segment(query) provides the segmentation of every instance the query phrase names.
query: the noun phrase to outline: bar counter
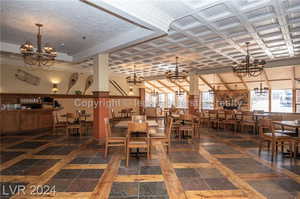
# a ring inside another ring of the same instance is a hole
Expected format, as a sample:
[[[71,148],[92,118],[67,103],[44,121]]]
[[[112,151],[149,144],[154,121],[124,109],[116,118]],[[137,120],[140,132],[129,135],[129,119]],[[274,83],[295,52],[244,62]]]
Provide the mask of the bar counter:
[[[36,109],[14,110],[1,110],[0,113],[0,132],[1,134],[5,133],[6,134],[11,132],[26,131],[41,129],[52,128],[53,126],[53,111],[57,110],[55,109],[50,109],[42,108],[40,109]]]

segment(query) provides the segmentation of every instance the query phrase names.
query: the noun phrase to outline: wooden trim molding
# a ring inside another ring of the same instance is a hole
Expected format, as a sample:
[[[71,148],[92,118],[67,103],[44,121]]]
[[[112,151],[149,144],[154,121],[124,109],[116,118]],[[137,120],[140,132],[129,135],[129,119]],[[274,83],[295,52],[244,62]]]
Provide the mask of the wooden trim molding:
[[[117,99],[125,99],[123,98],[130,99],[138,99],[141,97],[139,96],[126,96],[110,95],[106,95],[103,93],[99,94],[101,93],[96,92],[97,94],[94,93],[94,95],[75,95],[57,94],[47,94],[29,93],[0,93],[0,98],[10,97],[19,98],[23,98],[42,97],[62,98],[93,98],[101,96],[102,97],[107,96],[108,98]]]

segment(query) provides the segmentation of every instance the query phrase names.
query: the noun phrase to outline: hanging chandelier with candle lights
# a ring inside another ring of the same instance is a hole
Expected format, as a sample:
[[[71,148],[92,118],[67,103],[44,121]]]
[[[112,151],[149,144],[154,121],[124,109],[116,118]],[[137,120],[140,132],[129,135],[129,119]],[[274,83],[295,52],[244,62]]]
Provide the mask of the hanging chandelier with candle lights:
[[[255,88],[254,87],[254,92],[256,96],[266,96],[268,93],[268,89],[269,91],[268,87],[263,87],[262,82],[260,82],[260,86]]]
[[[185,91],[184,91],[180,89],[179,88],[176,92],[175,90],[175,95],[180,96],[185,94]]]
[[[144,77],[140,76],[137,75],[135,70],[136,66],[134,64],[134,68],[133,75],[131,76],[126,77],[127,81],[128,84],[132,86],[142,86],[145,80]]]
[[[260,75],[263,71],[265,64],[266,66],[266,62],[265,60],[251,59],[251,57],[249,51],[249,42],[246,42],[247,50],[247,54],[244,60],[241,61],[241,63],[233,63],[232,70],[233,68],[233,72],[240,76],[256,77]]]
[[[37,45],[36,50],[31,42],[27,41],[20,46],[20,51],[23,57],[25,63],[30,65],[45,66],[49,66],[53,64],[57,55],[57,53],[53,47],[50,47],[47,43],[43,48],[42,43],[42,39],[41,30],[42,24],[34,24],[38,27],[37,40]]]
[[[183,69],[180,73],[179,68],[178,61],[178,57],[176,57],[176,60],[175,71],[173,72],[169,70],[165,75],[168,80],[172,82],[176,82],[176,81],[180,82],[184,81],[187,77],[188,76],[188,72],[184,70]]]
[[[154,88],[152,91],[151,89],[150,95],[153,96],[158,96],[159,94]]]

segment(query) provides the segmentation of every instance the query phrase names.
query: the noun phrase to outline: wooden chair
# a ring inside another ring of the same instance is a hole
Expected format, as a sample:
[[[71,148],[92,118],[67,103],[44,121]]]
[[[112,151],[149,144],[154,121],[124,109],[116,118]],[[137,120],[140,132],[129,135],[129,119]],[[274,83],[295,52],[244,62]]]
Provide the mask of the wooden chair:
[[[218,119],[217,125],[218,123],[217,128],[218,129],[220,129],[220,124],[224,123],[222,122],[225,121],[226,117],[225,115],[225,111],[223,110],[219,110],[217,116],[217,121]]]
[[[292,159],[293,155],[293,142],[294,142],[293,138],[287,135],[275,132],[274,125],[272,124],[272,120],[268,119],[261,119],[259,122],[259,135],[260,139],[259,148],[259,155],[260,153],[264,143],[267,142],[268,142],[268,150],[270,145],[271,145],[272,155],[271,160],[273,161],[275,154],[277,157],[278,150],[278,146],[281,146],[283,153],[284,147],[287,143],[288,144],[290,151],[290,156]],[[266,128],[269,131],[265,132]]]
[[[215,127],[218,128],[218,111],[216,110],[209,110],[209,127],[213,127],[211,128]]]
[[[294,158],[296,158],[297,154],[299,150],[298,151],[300,144],[300,138],[298,137],[293,137],[294,143]]]
[[[188,137],[188,141],[190,141],[194,136],[194,116],[190,114],[184,114],[180,115],[180,120],[184,122],[179,126],[179,138],[184,137],[184,136]]]
[[[209,125],[209,112],[207,111],[202,111],[201,113],[200,111],[200,116],[199,120],[200,124],[202,127],[207,127],[208,129]]]
[[[157,130],[156,133],[150,133],[150,146],[152,146],[152,142],[153,140],[157,140],[161,141],[163,145],[167,147],[167,153],[169,153],[171,145],[171,134],[173,123],[173,118],[168,117],[167,124],[164,133],[157,133]],[[150,158],[151,156],[151,150],[150,152]]]
[[[219,122],[222,124],[223,124],[224,128],[225,131],[226,127],[226,126],[230,125],[233,126],[234,132],[235,133],[237,129],[238,121],[236,120],[234,112],[230,110],[227,110],[223,113],[225,113],[225,119]]]
[[[254,120],[254,116],[253,112],[249,112],[245,111],[247,112],[243,112],[242,116],[242,120],[240,122],[241,128],[241,132],[243,132],[246,126],[247,127],[252,127],[253,132],[255,135],[256,125],[256,121]]]
[[[148,123],[143,123],[130,122],[128,125],[127,143],[126,156],[126,167],[128,167],[129,163],[130,148],[131,149],[138,149],[142,148],[146,149],[147,153],[147,159],[150,159],[150,139],[148,127]],[[140,136],[136,137],[133,137],[132,134],[138,132],[140,133]]]
[[[77,130],[80,136],[81,136],[83,132],[82,129],[82,123],[79,119],[78,117],[77,119],[73,113],[66,113],[67,126],[66,127],[66,135],[69,136],[69,134],[70,130],[75,131],[73,130]]]
[[[67,126],[67,121],[60,121],[58,115],[56,111],[55,114],[52,116],[54,116],[54,120],[53,125],[52,133],[55,134],[57,129],[64,129],[64,131]]]
[[[147,116],[145,115],[133,115],[132,117],[132,121],[135,122],[145,122],[147,120]]]
[[[104,118],[105,126],[105,134],[106,138],[105,143],[105,158],[106,158],[108,153],[109,147],[117,147],[124,146],[125,152],[126,155],[126,137],[116,137],[112,135],[111,130],[111,126],[108,118]]]

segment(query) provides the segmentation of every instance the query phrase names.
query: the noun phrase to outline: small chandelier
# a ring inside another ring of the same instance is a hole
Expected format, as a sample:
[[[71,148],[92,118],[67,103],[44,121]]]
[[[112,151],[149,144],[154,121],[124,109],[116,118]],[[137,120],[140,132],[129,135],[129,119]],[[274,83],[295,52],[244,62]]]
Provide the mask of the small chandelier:
[[[56,56],[57,56],[57,53],[54,48],[49,46],[46,43],[46,46],[42,48],[42,39],[41,30],[40,30],[43,25],[41,24],[34,24],[38,27],[37,42],[37,49],[35,50],[33,45],[31,42],[27,41],[23,44],[20,47],[20,51],[23,57],[25,63],[31,65],[44,66],[48,66],[53,64]]]
[[[249,49],[249,42],[246,42],[247,50],[247,54],[244,60],[240,63],[239,64],[235,62],[232,67],[234,73],[235,72],[237,75],[242,76],[255,77],[259,76],[262,72],[266,63],[265,60],[261,60],[255,59],[252,61],[250,56]]]
[[[175,90],[175,94],[178,96],[181,96],[185,94],[185,91],[184,91],[180,89],[179,88],[176,92]]]
[[[178,81],[181,82],[187,78],[188,74],[188,72],[184,70],[181,73],[179,72],[178,57],[176,57],[176,64],[175,71],[173,72],[169,70],[165,75],[168,80],[172,82]]]
[[[260,82],[260,86],[256,88],[254,88],[255,95],[258,96],[266,96],[268,92],[268,88],[267,87],[263,87],[262,84],[262,82]]]
[[[151,89],[150,95],[153,96],[158,96],[159,94],[154,88],[152,91]]]
[[[134,71],[133,76],[130,76],[126,77],[127,81],[128,84],[134,86],[141,86],[144,82],[144,77],[140,76],[137,76],[137,75],[135,71],[135,64],[134,66]]]

